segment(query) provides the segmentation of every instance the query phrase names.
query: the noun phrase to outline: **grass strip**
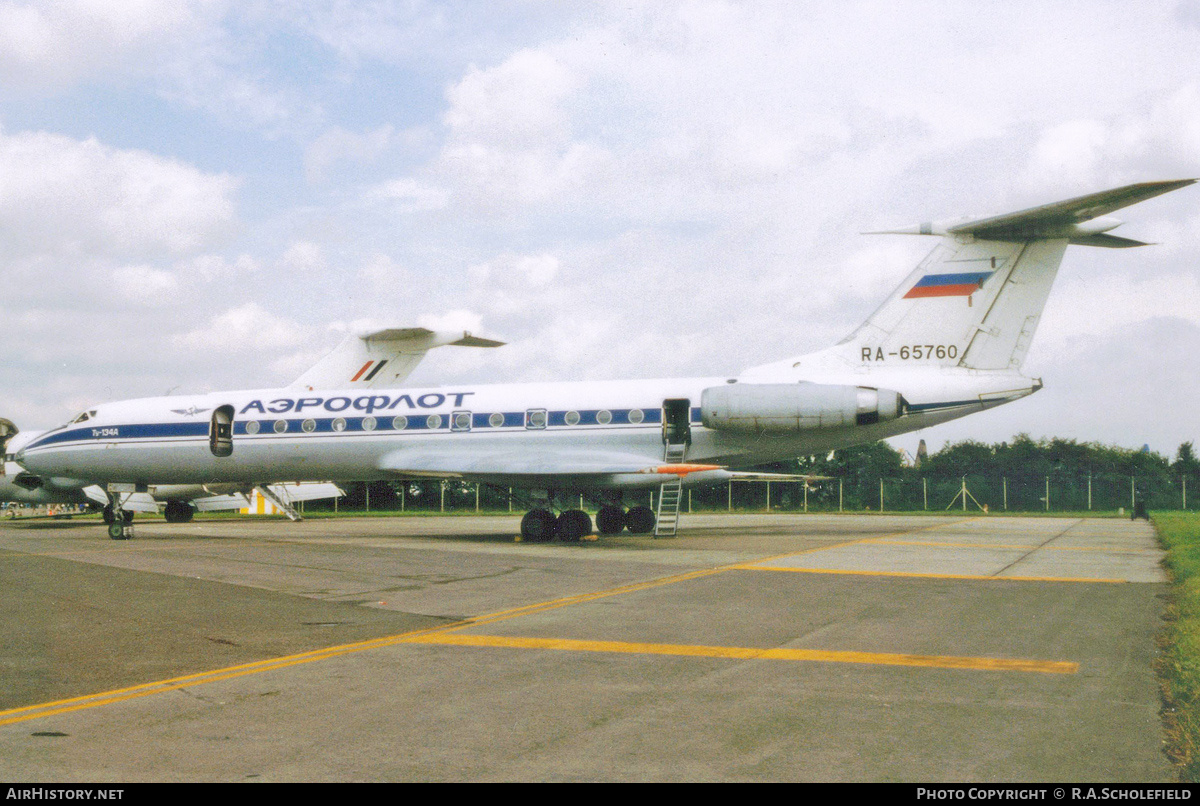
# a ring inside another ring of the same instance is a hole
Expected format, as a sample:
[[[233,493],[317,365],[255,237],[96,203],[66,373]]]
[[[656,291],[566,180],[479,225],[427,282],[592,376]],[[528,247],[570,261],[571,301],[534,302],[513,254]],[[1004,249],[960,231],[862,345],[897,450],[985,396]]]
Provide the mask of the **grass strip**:
[[[1164,627],[1159,636],[1160,655],[1156,664],[1164,706],[1162,712],[1167,743],[1165,751],[1179,771],[1183,782],[1200,782],[1200,513],[1162,513],[1153,515],[1153,521],[1166,554],[1165,564],[1172,581],[1172,590],[1164,615]]]

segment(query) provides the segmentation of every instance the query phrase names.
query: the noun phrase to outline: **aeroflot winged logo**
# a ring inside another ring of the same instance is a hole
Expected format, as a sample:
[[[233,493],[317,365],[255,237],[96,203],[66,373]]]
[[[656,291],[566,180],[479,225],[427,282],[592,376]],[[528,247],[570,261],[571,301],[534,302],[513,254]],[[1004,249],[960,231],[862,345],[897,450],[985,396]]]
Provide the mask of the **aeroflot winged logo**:
[[[194,404],[185,409],[173,409],[171,412],[190,417],[198,414],[206,412],[210,409],[206,408],[197,408]]]
[[[923,277],[904,295],[904,299],[915,298],[957,296],[969,296],[979,290],[987,280],[995,272],[982,272],[961,273],[951,274],[930,274]]]

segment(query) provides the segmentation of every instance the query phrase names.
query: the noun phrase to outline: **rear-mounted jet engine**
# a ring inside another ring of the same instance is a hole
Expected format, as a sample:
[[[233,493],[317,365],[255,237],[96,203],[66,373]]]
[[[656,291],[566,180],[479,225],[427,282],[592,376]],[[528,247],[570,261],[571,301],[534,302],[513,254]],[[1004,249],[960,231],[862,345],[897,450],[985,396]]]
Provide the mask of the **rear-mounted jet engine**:
[[[719,430],[757,432],[777,432],[846,427],[892,421],[906,412],[907,404],[903,397],[895,391],[862,386],[830,385],[803,382],[796,384],[736,384],[705,389],[702,394],[701,406],[702,420],[706,427]]]

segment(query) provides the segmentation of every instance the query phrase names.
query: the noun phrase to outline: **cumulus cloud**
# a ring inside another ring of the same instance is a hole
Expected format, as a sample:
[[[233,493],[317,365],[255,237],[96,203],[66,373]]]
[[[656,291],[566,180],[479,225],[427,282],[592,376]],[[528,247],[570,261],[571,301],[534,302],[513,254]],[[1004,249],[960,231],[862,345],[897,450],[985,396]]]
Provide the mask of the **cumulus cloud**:
[[[361,134],[349,131],[337,125],[323,133],[306,147],[304,156],[305,170],[310,182],[325,179],[332,168],[342,162],[370,163],[388,150],[396,139],[395,129],[389,123]]]
[[[398,178],[378,185],[368,192],[368,196],[372,201],[381,202],[403,214],[425,210],[437,210],[445,208],[449,201],[449,193],[445,188],[427,184],[411,178]]]
[[[137,304],[147,306],[157,306],[177,302],[180,284],[176,276],[170,272],[159,270],[149,266],[126,266],[113,271],[112,279],[117,292]]]
[[[295,322],[271,313],[257,303],[251,302],[230,309],[214,317],[205,325],[171,338],[175,345],[186,350],[233,352],[273,351],[277,352],[292,348],[306,337],[303,329]]]
[[[961,214],[1002,212],[1135,181],[1194,175],[1200,156],[1200,29],[1176,2],[955,5],[940,2],[825,4],[708,2],[553,4],[478,7],[467,21],[429,4],[284,3],[181,6],[192,20],[150,22],[126,36],[98,26],[94,53],[66,35],[86,4],[36,7],[9,29],[29,33],[0,56],[0,77],[19,77],[25,90],[89,79],[153,106],[141,133],[98,114],[99,139],[25,131],[0,135],[0,232],[10,246],[4,279],[32,298],[42,277],[70,278],[99,315],[103,337],[150,340],[128,323],[103,331],[104,316],[134,305],[164,351],[159,364],[141,362],[152,392],[201,355],[199,344],[260,344],[298,374],[301,353],[327,347],[326,321],[455,321],[511,342],[499,351],[451,351],[420,368],[426,379],[539,380],[720,373],[822,347],[857,326],[934,244],[921,238],[860,238],[856,233]],[[1163,242],[1154,250],[1086,250],[1086,280],[1071,251],[1030,356],[1066,379],[1082,378],[1071,333],[1102,341],[1156,336],[1146,317],[1164,313],[1191,327],[1198,306],[1193,256],[1200,233],[1192,189],[1130,210],[1128,236]],[[68,55],[39,82],[32,72],[56,36]],[[209,382],[256,383],[215,362],[197,367]],[[33,105],[0,109],[7,124],[41,111]],[[164,155],[196,153],[195,167]],[[178,306],[142,304],[171,296]]]
[[[209,244],[229,233],[235,219],[234,193],[239,183],[227,174],[208,174],[181,162],[136,150],[121,150],[106,146],[93,137],[82,141],[48,132],[26,132],[0,135],[0,221],[10,234],[9,254],[80,253],[92,256],[144,256],[188,252]]]
[[[204,5],[199,2],[179,2],[175,0],[64,0],[52,3],[0,2],[0,79],[6,86],[61,86],[98,70],[118,65],[135,70],[148,52],[160,51],[165,41],[197,24],[196,11]]]

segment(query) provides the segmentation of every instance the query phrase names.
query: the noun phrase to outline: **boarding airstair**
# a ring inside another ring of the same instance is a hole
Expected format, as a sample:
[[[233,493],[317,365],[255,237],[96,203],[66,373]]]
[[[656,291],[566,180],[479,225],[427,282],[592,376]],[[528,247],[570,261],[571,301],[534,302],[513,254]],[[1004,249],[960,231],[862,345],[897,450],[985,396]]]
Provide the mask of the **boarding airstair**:
[[[671,480],[661,484],[659,492],[654,537],[672,537],[676,535],[682,496],[682,476],[676,476]],[[670,465],[681,464],[685,458],[688,442],[675,443],[667,442],[664,447],[664,462]]]
[[[266,485],[260,485],[254,488],[261,496],[272,503],[291,521],[301,521],[302,517],[292,504],[286,498],[286,492],[280,489],[279,494]]]

